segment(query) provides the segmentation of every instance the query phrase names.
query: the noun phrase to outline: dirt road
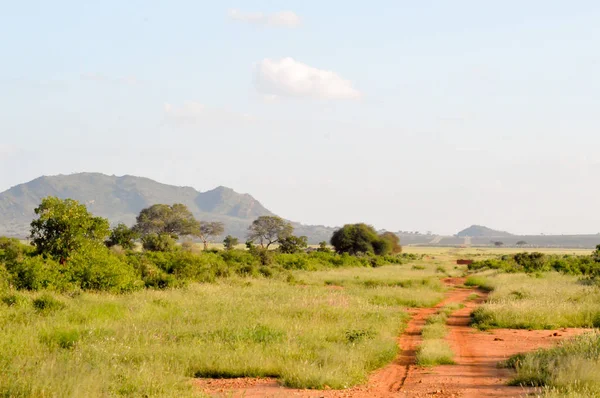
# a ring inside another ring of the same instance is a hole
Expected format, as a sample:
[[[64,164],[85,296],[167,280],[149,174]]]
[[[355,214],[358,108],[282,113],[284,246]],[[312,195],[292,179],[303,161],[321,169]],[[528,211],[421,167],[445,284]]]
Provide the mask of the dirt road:
[[[216,397],[243,397],[247,398],[272,397],[354,397],[358,398],[377,397],[521,397],[532,391],[505,385],[512,375],[510,370],[497,368],[497,364],[511,355],[553,345],[562,339],[580,334],[585,330],[577,329],[554,331],[498,330],[489,333],[477,331],[469,326],[471,312],[484,301],[487,293],[475,289],[462,287],[465,279],[457,278],[449,278],[444,281],[451,289],[444,300],[434,308],[425,308],[410,310],[411,318],[404,333],[398,339],[399,346],[402,350],[398,358],[392,363],[372,374],[367,384],[346,390],[337,391],[333,390],[324,391],[288,389],[279,386],[276,380],[270,379],[199,380],[197,384],[204,392]],[[436,312],[438,308],[453,302],[464,303],[465,307],[452,314],[448,319],[449,333],[447,339],[455,353],[455,365],[439,366],[431,368],[424,368],[415,365],[415,353],[421,341],[420,334],[427,318]],[[480,297],[475,300],[469,300],[469,296],[476,292]]]

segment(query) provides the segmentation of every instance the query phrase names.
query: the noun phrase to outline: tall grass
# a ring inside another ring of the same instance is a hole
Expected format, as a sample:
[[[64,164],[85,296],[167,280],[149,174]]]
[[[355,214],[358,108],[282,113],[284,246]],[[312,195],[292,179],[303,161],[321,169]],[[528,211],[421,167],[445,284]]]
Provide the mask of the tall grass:
[[[450,303],[439,310],[433,315],[426,320],[426,324],[423,328],[421,334],[423,341],[416,353],[416,361],[418,365],[425,366],[430,366],[454,364],[454,353],[448,343],[444,339],[448,332],[448,328],[446,325],[448,317],[455,311],[465,306],[459,303]]]
[[[274,376],[286,386],[316,388],[345,388],[365,381],[369,372],[390,362],[397,353],[396,338],[404,326],[406,304],[433,305],[443,296],[443,287],[430,281],[378,286],[362,283],[365,269],[355,268],[356,274],[346,269],[340,270],[339,279],[358,282],[333,290],[324,280],[335,277],[334,273],[310,275],[299,273],[294,280],[306,277],[311,283],[289,283],[282,279],[263,279],[227,278],[212,284],[192,284],[181,289],[144,290],[124,295],[83,292],[67,294],[3,291],[0,303],[0,396],[42,397],[59,396],[190,396],[196,393],[190,380],[195,377]],[[406,280],[405,265],[370,270],[372,280]],[[418,274],[419,282],[427,274]]]
[[[480,280],[477,284],[483,284],[493,290],[489,297],[487,302],[476,310],[473,315],[473,324],[481,329],[494,328],[553,329],[564,327],[582,327],[587,328],[600,327],[600,288],[596,285],[590,285],[574,276],[564,275],[556,273],[548,273],[536,275],[487,273],[483,276],[477,276]]]
[[[513,357],[508,361],[508,365],[516,370],[517,374],[511,383],[515,385],[538,386],[543,386],[547,387],[545,391],[547,396],[566,396],[570,397],[583,396],[600,396],[600,332],[593,332],[568,341],[555,348],[539,350],[525,355],[521,354]]]

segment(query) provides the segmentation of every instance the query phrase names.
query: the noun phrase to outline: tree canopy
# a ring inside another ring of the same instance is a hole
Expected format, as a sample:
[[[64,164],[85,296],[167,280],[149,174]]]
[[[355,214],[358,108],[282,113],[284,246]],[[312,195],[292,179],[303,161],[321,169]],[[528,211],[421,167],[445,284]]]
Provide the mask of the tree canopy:
[[[238,238],[236,238],[230,235],[229,235],[227,236],[226,236],[223,242],[224,246],[226,250],[231,250],[235,248],[235,246],[239,244],[239,242]]]
[[[143,236],[151,234],[164,235],[170,235],[173,239],[177,239],[181,236],[197,235],[199,228],[199,223],[185,205],[181,204],[174,204],[170,206],[163,204],[156,204],[148,208],[142,210],[136,219],[136,224],[133,229]]]
[[[362,223],[356,224],[348,224],[335,231],[331,239],[331,243],[337,253],[346,253],[354,255],[363,253],[364,254],[370,253],[380,255],[385,255],[391,253],[401,253],[401,247],[399,243],[399,239],[395,234],[388,232],[378,235],[376,231],[372,226]]]
[[[117,246],[118,245],[125,249],[133,249],[135,245],[135,240],[139,238],[139,234],[133,229],[122,223],[120,223],[112,229],[109,237],[106,244],[109,247]]]
[[[96,217],[89,213],[85,205],[71,199],[60,199],[56,197],[45,197],[34,212],[39,217],[31,222],[31,235],[32,243],[40,254],[50,256],[64,263],[74,252],[82,249],[87,246],[101,246],[109,234],[110,226],[108,220],[101,217]]]
[[[379,239],[378,235],[373,227],[363,223],[359,223],[357,224],[348,224],[337,230],[333,234],[330,242],[338,253],[348,253],[353,255],[361,253],[374,253],[373,243]]]
[[[204,246],[204,250],[207,250],[209,241],[213,238],[220,235],[224,233],[224,224],[221,222],[206,222],[200,221],[198,231],[194,234],[202,240]]]
[[[278,249],[281,253],[285,253],[292,254],[297,253],[308,247],[307,240],[307,236],[298,236],[290,235],[280,240],[279,244],[280,244]]]
[[[252,222],[248,230],[248,239],[251,241],[258,241],[261,246],[268,249],[273,243],[277,243],[293,234],[293,228],[290,223],[277,216],[261,216]]]
[[[385,232],[380,235],[380,238],[388,243],[385,245],[388,250],[389,248],[389,253],[397,254],[402,252],[402,248],[400,244],[400,238],[395,233],[391,232]]]

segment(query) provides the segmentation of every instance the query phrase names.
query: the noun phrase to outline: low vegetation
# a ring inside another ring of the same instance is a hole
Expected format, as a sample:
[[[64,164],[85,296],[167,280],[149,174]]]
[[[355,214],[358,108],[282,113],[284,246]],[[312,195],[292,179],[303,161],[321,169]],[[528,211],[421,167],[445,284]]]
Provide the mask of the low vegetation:
[[[511,273],[523,272],[528,273],[535,273],[555,271],[566,274],[575,275],[582,275],[592,279],[600,278],[600,244],[597,249],[591,255],[585,256],[564,254],[562,255],[550,255],[537,252],[529,253],[518,253],[510,255],[503,255],[496,258],[479,261],[474,262],[468,266],[469,270],[476,271],[487,269],[493,269],[500,270]]]
[[[423,328],[421,333],[423,341],[418,350],[416,356],[417,364],[423,366],[432,366],[450,364],[454,364],[454,354],[449,344],[444,339],[448,332],[448,328],[446,325],[448,318],[453,312],[463,307],[463,305],[458,303],[453,303],[445,306],[427,319],[426,324]]]
[[[390,362],[397,354],[396,338],[402,330],[407,316],[403,304],[434,305],[443,297],[443,286],[434,280],[435,269],[413,270],[408,265],[394,265],[375,269],[359,268],[327,269],[320,271],[291,271],[290,278],[283,274],[268,279],[260,277],[250,279],[233,276],[202,284],[192,283],[183,288],[160,290],[148,289],[117,295],[81,291],[64,294],[4,289],[0,295],[0,375],[0,396],[96,396],[115,395],[138,396],[188,396],[195,392],[190,377],[209,377],[273,376],[286,386],[316,388],[346,388],[364,382],[369,372]]]
[[[492,291],[486,303],[473,312],[473,324],[481,329],[496,328],[544,329],[554,329],[564,327],[580,327],[587,328],[600,327],[600,287],[580,277],[556,273],[532,274],[508,274],[495,271],[488,271],[480,275],[468,278],[467,284],[481,286]]]
[[[521,354],[511,357],[504,365],[516,370],[517,376],[510,382],[514,385],[535,386],[544,386],[548,396],[589,397],[600,395],[600,332],[593,332],[562,343],[559,347],[544,349],[528,354]]]

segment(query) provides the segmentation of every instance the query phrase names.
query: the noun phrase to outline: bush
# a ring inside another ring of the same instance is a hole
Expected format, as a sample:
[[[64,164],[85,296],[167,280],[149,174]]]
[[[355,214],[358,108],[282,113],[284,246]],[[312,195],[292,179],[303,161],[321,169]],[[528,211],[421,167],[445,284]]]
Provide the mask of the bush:
[[[476,271],[486,269],[498,269],[507,272],[518,272],[533,273],[551,271],[556,271],[567,274],[580,275],[594,277],[600,275],[600,262],[595,261],[594,255],[588,256],[562,255],[547,255],[535,252],[533,253],[519,253],[512,255],[504,255],[497,258],[474,262],[468,266],[469,270]]]
[[[171,236],[167,234],[147,234],[141,238],[142,243],[144,250],[156,252],[168,252],[176,250],[176,240]]]
[[[66,273],[70,276],[70,282],[84,290],[90,290],[120,292],[124,292],[136,290],[141,287],[143,287],[143,283],[140,279],[133,266],[126,261],[105,248],[81,252],[76,254],[69,260]]]
[[[10,281],[13,286],[18,289],[31,290],[39,290],[44,289],[62,291],[66,290],[71,287],[68,278],[61,272],[65,268],[52,259],[45,259],[41,256],[26,257],[21,260],[17,260],[6,264],[6,268],[10,276]]]
[[[62,309],[66,306],[63,302],[56,299],[51,295],[46,293],[33,300],[33,305],[36,310],[43,312],[50,312]]]

